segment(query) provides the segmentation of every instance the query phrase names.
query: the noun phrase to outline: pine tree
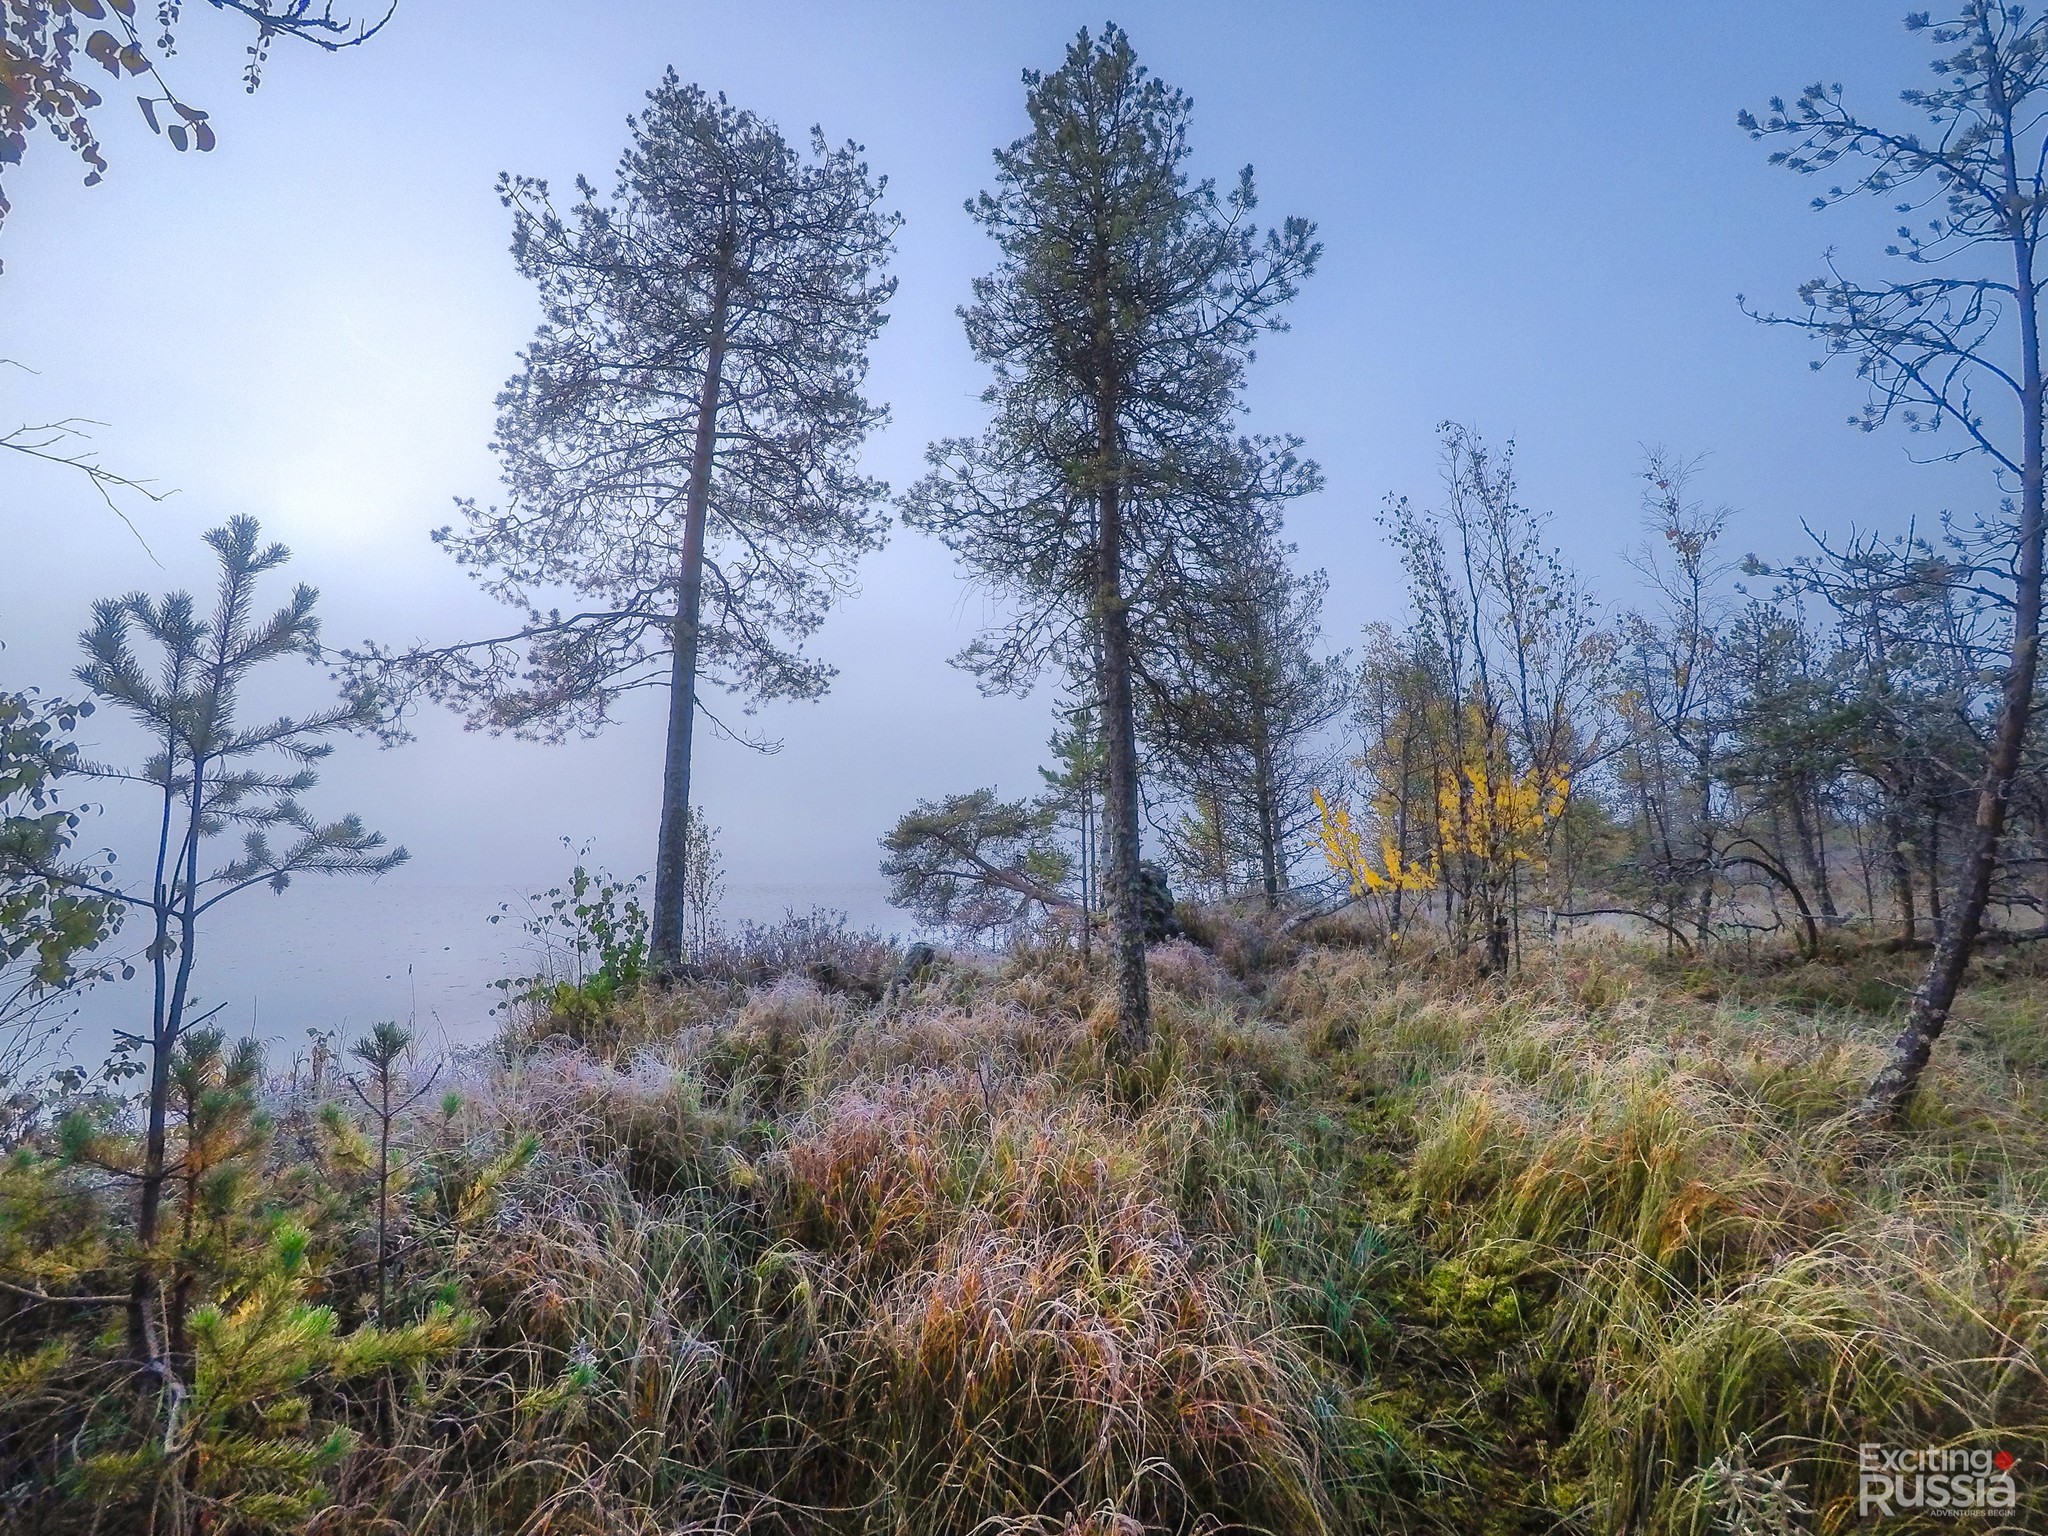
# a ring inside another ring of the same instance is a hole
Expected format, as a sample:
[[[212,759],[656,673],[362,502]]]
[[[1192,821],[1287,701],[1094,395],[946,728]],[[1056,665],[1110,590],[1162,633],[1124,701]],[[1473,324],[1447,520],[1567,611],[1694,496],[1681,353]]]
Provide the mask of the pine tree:
[[[1114,26],[1077,36],[1059,70],[1025,73],[1030,132],[996,154],[996,187],[969,206],[1002,252],[997,271],[978,280],[964,318],[973,353],[993,370],[991,424],[981,439],[938,442],[928,453],[932,471],[907,498],[906,517],[947,542],[979,581],[1015,603],[1013,619],[963,656],[987,689],[1027,689],[1049,662],[1091,678],[1105,743],[1105,898],[1115,964],[1119,1050],[1129,1057],[1150,1039],[1140,868],[1141,810],[1134,674],[1159,603],[1205,558],[1271,457],[1231,435],[1255,338],[1280,326],[1279,312],[1320,254],[1310,224],[1295,218],[1259,239],[1250,167],[1227,194],[1186,176],[1191,102],[1140,67],[1127,37]]]
[[[153,750],[133,768],[95,762],[88,771],[104,781],[141,787],[154,799],[156,832],[147,888],[126,889],[55,865],[42,870],[77,890],[146,915],[153,928],[147,953],[154,980],[148,1029],[138,1037],[150,1056],[144,1151],[136,1172],[138,1261],[129,1311],[129,1339],[136,1358],[174,1392],[179,1387],[164,1337],[161,1274],[154,1256],[170,1166],[167,1143],[174,1063],[189,1024],[201,922],[216,906],[260,885],[281,893],[301,874],[377,876],[408,858],[352,815],[321,823],[301,803],[337,733],[371,727],[376,701],[355,693],[310,714],[247,722],[242,717],[242,692],[253,674],[271,662],[320,656],[316,590],[301,583],[284,606],[264,618],[254,608],[259,579],[290,559],[282,544],[263,545],[255,519],[240,516],[205,536],[221,567],[215,606],[205,617],[186,592],[155,599],[139,593],[100,602],[82,641],[88,659],[76,674],[96,698],[140,727]],[[208,867],[214,840],[233,831],[243,834],[240,852]],[[136,653],[138,639],[158,652],[154,668]]]
[[[821,696],[833,669],[801,650],[834,599],[851,588],[854,561],[883,540],[882,484],[857,472],[860,446],[887,414],[861,395],[869,348],[895,284],[882,275],[898,219],[879,210],[883,190],[851,143],[833,149],[816,133],[806,159],[769,123],[669,73],[636,119],[609,204],[582,180],[574,209],[558,213],[543,181],[506,177],[500,191],[514,213],[514,256],[544,302],[546,317],[500,401],[496,443],[509,500],[503,509],[463,502],[464,526],[434,535],[492,594],[524,613],[516,632],[477,643],[396,651],[368,645],[351,663],[405,697],[418,690],[463,709],[476,726],[544,739],[601,730],[625,693],[666,686],[669,708],[652,920],[652,962],[659,972],[679,964],[685,940],[692,752],[701,690],[708,682],[752,701]],[[551,588],[574,594],[573,613],[543,606]]]
[[[1292,568],[1293,548],[1256,523],[1222,546],[1214,569],[1164,614],[1163,643],[1147,649],[1140,693],[1142,733],[1152,747],[1160,778],[1193,813],[1188,825],[1202,834],[1187,850],[1205,849],[1225,887],[1236,884],[1239,871],[1269,910],[1278,906],[1315,815],[1310,793],[1338,776],[1337,756],[1324,731],[1347,708],[1351,682],[1345,658],[1318,655],[1327,578],[1319,571],[1303,575]]]
[[[1074,861],[1052,838],[1054,814],[1044,802],[1002,801],[992,788],[922,802],[903,816],[882,840],[885,856],[880,869],[890,882],[890,903],[908,910],[927,926],[953,929],[974,940],[990,934],[1015,934],[1036,910],[1065,910],[1074,904],[1065,889]]]

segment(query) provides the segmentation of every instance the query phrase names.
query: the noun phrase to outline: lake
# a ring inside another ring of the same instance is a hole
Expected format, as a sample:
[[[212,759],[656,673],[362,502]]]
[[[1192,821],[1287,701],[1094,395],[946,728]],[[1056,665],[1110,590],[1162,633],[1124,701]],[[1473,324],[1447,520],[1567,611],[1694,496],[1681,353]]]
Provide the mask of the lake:
[[[421,882],[401,874],[375,882],[302,880],[281,896],[257,889],[222,905],[203,927],[194,984],[200,1010],[221,1006],[214,1022],[234,1036],[253,1033],[281,1061],[304,1049],[308,1029],[339,1030],[346,1039],[384,1018],[411,1023],[424,1042],[471,1044],[490,1032],[496,978],[532,972],[536,963],[532,944],[517,918],[527,910],[519,889],[492,885]],[[763,920],[824,905],[848,912],[854,923],[889,930],[902,916],[880,902],[879,882],[840,885],[730,885],[721,911],[728,921]],[[150,975],[140,967],[134,981],[102,983],[83,994],[70,1028],[72,1058],[92,1065],[103,1058],[116,1029],[145,1030],[150,1008]],[[111,947],[120,954],[138,950],[146,935],[138,920]],[[515,915],[491,924],[502,904],[510,904]]]

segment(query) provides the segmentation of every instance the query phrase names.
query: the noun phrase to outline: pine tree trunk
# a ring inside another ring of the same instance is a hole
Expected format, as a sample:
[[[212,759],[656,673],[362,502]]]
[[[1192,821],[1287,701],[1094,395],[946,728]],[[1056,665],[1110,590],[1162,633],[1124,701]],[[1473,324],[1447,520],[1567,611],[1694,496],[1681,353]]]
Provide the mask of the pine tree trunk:
[[[1928,820],[1927,856],[1928,906],[1929,917],[1937,941],[1942,937],[1945,921],[1941,890],[1942,822],[1941,809],[1937,803],[1930,811]]]
[[[137,1243],[143,1254],[132,1277],[127,1312],[127,1334],[130,1356],[145,1365],[160,1354],[153,1329],[154,1271],[147,1254],[158,1228],[167,1157],[167,1106],[171,1050],[175,1041],[164,1026],[168,997],[165,957],[168,941],[168,913],[159,908],[156,943],[157,996],[152,1041],[151,1078],[138,1192]]]
[[[1910,1104],[1934,1044],[1946,1026],[1988,904],[2010,796],[2027,736],[2037,676],[2042,599],[2044,514],[2043,389],[2038,328],[2038,297],[2030,238],[2022,229],[2012,236],[2016,267],[2015,298],[2021,332],[2022,462],[2019,531],[2011,648],[1994,732],[1954,893],[1928,970],[1886,1065],[1869,1086],[1859,1108],[1862,1118],[1896,1123]],[[2009,137],[2005,169],[2008,187],[2018,184]]]
[[[1874,933],[1878,922],[1873,863],[1868,841],[1868,829],[1864,818],[1859,816],[1852,825],[1858,870],[1865,895],[1865,911],[1871,928]]]
[[[1273,768],[1273,756],[1269,733],[1262,728],[1258,734],[1256,781],[1255,787],[1259,824],[1259,849],[1262,893],[1266,910],[1276,910],[1279,904],[1280,886],[1279,814]]]
[[[1814,788],[1803,780],[1795,785],[1791,806],[1797,835],[1801,841],[1802,854],[1814,883],[1816,897],[1823,916],[1832,923],[1839,916],[1831,886],[1826,851],[1826,823],[1824,807]]]
[[[1918,934],[1917,900],[1911,864],[1907,852],[1906,834],[1903,820],[1895,809],[1887,811],[1884,821],[1896,913],[1901,944],[1910,945],[1916,941]]]
[[[1713,770],[1709,748],[1702,746],[1696,752],[1699,826],[1698,857],[1701,883],[1695,922],[1697,945],[1703,952],[1712,940],[1713,885],[1718,854],[1715,829],[1712,822],[1712,800]]]
[[[1139,783],[1128,611],[1121,589],[1121,508],[1118,464],[1117,397],[1114,377],[1106,372],[1097,399],[1097,528],[1095,609],[1101,636],[1101,684],[1106,760],[1104,830],[1108,847],[1105,893],[1117,997],[1116,1051],[1127,1062],[1142,1053],[1150,1043],[1149,996],[1142,909]]]
[[[169,957],[170,943],[169,865],[174,795],[167,783],[163,793],[162,820],[153,891],[154,934],[149,950],[153,975],[151,1075],[138,1194],[137,1245],[146,1251],[156,1232],[166,1165],[170,1046],[166,1025],[170,995]],[[146,1261],[137,1264],[126,1309],[128,1353],[140,1364],[156,1357],[151,1320],[151,1271]]]
[[[1085,784],[1082,789],[1082,804],[1080,850],[1080,883],[1081,905],[1080,943],[1084,972],[1092,966],[1092,942],[1095,906],[1095,829],[1093,789]]]
[[[388,1293],[389,1249],[390,1136],[393,1118],[391,1107],[391,1064],[387,1061],[380,1070],[377,1231],[376,1264],[377,1288],[377,1323],[380,1328],[390,1326]]]
[[[155,889],[158,912],[159,985],[153,1025],[151,1087],[138,1198],[136,1238],[140,1254],[128,1301],[127,1333],[130,1352],[174,1396],[182,1396],[183,1387],[157,1327],[164,1295],[152,1248],[157,1240],[164,1190],[169,1177],[167,1116],[171,1063],[182,1033],[194,956],[198,851],[206,799],[203,766],[194,764],[185,831],[168,881],[160,876]],[[167,997],[162,987],[162,950],[173,910],[178,920],[178,963]]]
[[[682,964],[688,855],[691,764],[698,657],[705,528],[716,438],[716,419],[725,345],[726,291],[722,285],[715,292],[685,508],[685,524],[673,642],[670,706],[664,769],[662,809],[656,856],[650,963],[656,975],[672,973]]]

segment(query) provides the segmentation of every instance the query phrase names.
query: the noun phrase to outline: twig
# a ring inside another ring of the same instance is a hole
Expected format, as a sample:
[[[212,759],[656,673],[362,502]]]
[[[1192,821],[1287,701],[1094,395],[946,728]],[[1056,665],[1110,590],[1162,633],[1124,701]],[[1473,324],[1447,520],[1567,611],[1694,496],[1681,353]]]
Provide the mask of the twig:
[[[34,459],[81,472],[114,515],[121,520],[151,560],[161,568],[161,563],[126,512],[117,504],[112,493],[116,490],[134,491],[154,503],[161,503],[177,492],[151,490],[149,483],[99,465],[89,452],[54,451],[68,439],[90,440],[83,427],[106,425],[86,418],[68,418],[54,422],[20,426],[0,436],[0,446]]]
[[[0,1279],[0,1289],[31,1301],[55,1304],[88,1305],[125,1304],[131,1299],[126,1294],[108,1295],[52,1295],[46,1292],[17,1285]]]

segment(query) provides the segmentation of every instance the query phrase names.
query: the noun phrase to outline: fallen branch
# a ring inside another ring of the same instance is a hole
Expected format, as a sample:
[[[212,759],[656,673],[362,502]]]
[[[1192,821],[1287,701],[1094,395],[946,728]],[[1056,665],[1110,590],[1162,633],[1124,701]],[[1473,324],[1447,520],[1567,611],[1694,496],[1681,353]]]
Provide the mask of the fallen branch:
[[[1692,942],[1686,934],[1670,922],[1638,909],[1610,907],[1557,912],[1556,916],[1566,920],[1606,916],[1617,916],[1633,918],[1650,924],[1664,931],[1672,937],[1690,954],[1694,948]]]

